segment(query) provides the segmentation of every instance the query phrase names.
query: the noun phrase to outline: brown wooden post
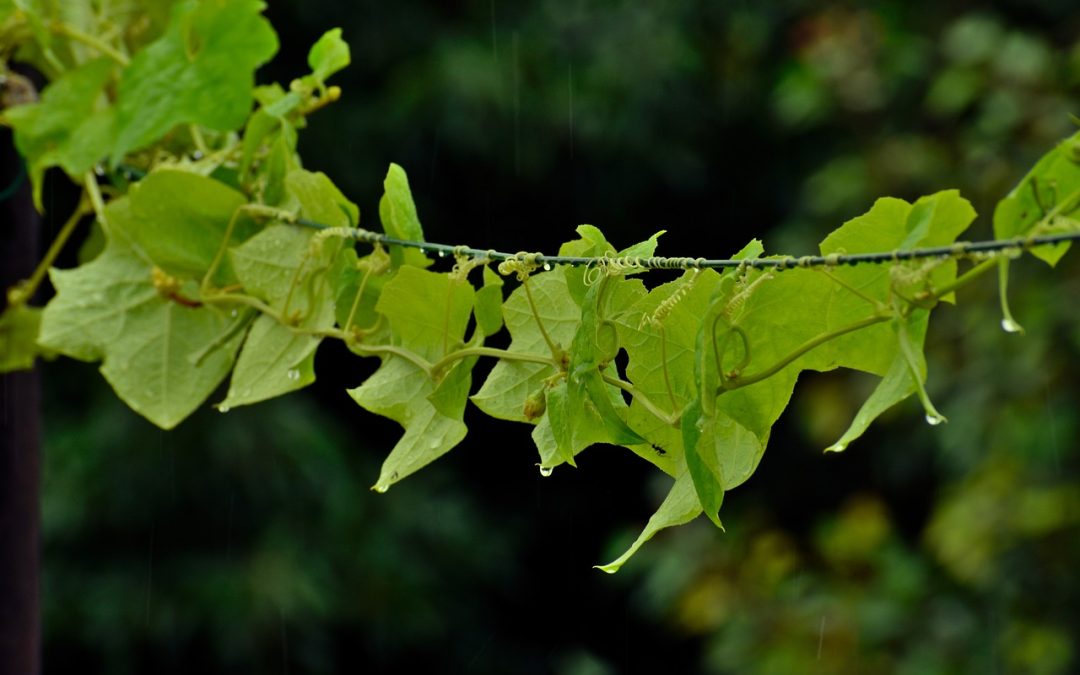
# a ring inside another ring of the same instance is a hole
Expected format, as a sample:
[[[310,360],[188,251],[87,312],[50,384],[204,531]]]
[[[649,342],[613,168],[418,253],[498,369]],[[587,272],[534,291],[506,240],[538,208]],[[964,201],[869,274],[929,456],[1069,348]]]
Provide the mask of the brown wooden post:
[[[40,585],[40,504],[41,412],[39,371],[33,370],[0,375],[0,675],[34,675],[41,672]],[[39,258],[39,240],[40,220],[32,204],[29,182],[25,178],[16,192],[0,203],[0,290],[4,291],[17,281],[30,276]],[[14,148],[10,132],[5,129],[0,134],[0,191],[9,186],[20,176],[21,162]],[[5,297],[0,300],[0,306],[7,304]]]

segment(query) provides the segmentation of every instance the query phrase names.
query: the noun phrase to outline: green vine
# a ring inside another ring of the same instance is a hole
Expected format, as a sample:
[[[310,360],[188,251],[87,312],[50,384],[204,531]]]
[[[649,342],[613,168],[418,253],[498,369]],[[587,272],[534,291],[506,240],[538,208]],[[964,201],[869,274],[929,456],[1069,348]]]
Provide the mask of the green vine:
[[[1025,251],[1053,265],[1080,234],[1080,134],[1053,148],[994,210],[994,241],[959,242],[976,213],[956,191],[938,192],[911,203],[886,197],[827,236],[814,256],[768,256],[756,239],[731,258],[657,257],[658,236],[618,251],[596,227],[584,226],[555,254],[517,253],[425,242],[406,174],[391,164],[378,210],[382,232],[359,228],[360,212],[325,175],[303,169],[296,151],[297,134],[312,115],[342,95],[325,81],[349,63],[349,50],[338,29],[327,32],[308,53],[309,72],[285,86],[254,86],[253,72],[278,46],[258,0],[227,3],[178,3],[167,23],[138,34],[115,29],[133,18],[88,12],[87,25],[69,25],[47,11],[0,9],[3,34],[24,36],[2,54],[24,54],[51,80],[38,101],[4,110],[0,121],[12,128],[39,202],[43,171],[57,166],[83,187],[83,196],[31,277],[11,290],[0,323],[1,369],[32,368],[35,355],[48,352],[96,362],[122,401],[163,429],[177,426],[229,378],[221,412],[295,391],[313,383],[315,352],[324,339],[340,339],[353,354],[380,359],[378,371],[349,393],[361,407],[399,422],[405,431],[385,461],[373,488],[380,493],[446,453],[465,439],[464,411],[469,401],[492,417],[530,424],[544,476],[596,443],[625,447],[673,479],[671,492],[627,554],[600,568],[612,573],[658,530],[705,515],[718,525],[723,494],[752,475],[801,370],[857,369],[882,378],[846,432],[829,450],[844,450],[886,409],[915,393],[932,425],[946,421],[926,395],[923,344],[931,311],[977,277],[998,269],[1004,329],[1020,331],[1006,301],[1009,263]],[[51,268],[76,226],[92,213],[107,242],[101,254],[71,270]],[[43,309],[26,304],[48,272],[57,292]],[[482,358],[497,362],[483,382],[473,386],[473,366]],[[484,343],[504,329],[511,339],[505,350]],[[675,280],[655,279],[663,269],[683,274]],[[518,282],[507,295],[502,276]],[[436,271],[449,255],[454,269]]]

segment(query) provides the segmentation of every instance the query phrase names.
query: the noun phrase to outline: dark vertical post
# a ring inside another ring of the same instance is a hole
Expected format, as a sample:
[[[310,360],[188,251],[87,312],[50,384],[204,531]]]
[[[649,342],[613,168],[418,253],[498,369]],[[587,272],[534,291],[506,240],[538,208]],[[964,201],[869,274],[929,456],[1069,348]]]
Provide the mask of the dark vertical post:
[[[0,675],[33,675],[41,672],[40,591],[39,575],[40,555],[40,443],[41,421],[39,372],[31,370],[0,375]],[[0,203],[0,291],[4,291],[17,281],[30,276],[39,257],[39,218],[32,204],[28,179],[18,190]],[[19,179],[21,162],[14,148],[10,132],[4,129],[0,134],[0,191]],[[5,296],[0,305],[7,305]]]

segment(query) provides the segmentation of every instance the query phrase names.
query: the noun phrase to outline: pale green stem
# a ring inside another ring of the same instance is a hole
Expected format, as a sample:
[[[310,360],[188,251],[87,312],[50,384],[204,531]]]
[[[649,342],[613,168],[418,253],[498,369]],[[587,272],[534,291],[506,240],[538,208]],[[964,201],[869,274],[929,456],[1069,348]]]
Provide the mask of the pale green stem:
[[[391,345],[366,345],[355,342],[350,342],[350,348],[358,353],[374,355],[386,354],[400,357],[412,363],[422,370],[428,377],[432,377],[433,372],[432,365],[427,361],[412,351]]]
[[[211,287],[211,281],[225,255],[229,244],[237,221],[241,212],[245,211],[244,206],[235,209],[229,221],[222,241],[209,268],[204,276],[201,285],[201,294],[206,295]]]
[[[85,33],[67,23],[60,22],[52,25],[51,28],[52,32],[69,38],[92,48],[107,56],[120,65],[125,67],[130,64],[130,59],[115,48],[96,37]]]
[[[561,361],[561,351],[556,345],[547,332],[540,317],[528,282],[527,277],[522,280],[522,287],[524,288],[527,300],[539,330],[543,337],[553,357],[557,361]]]
[[[617,378],[602,374],[602,378],[604,382],[627,392],[645,408],[649,412],[666,424],[675,427],[679,424],[681,413],[668,413],[664,411],[630,383]]]
[[[88,212],[87,206],[84,200],[80,198],[80,201],[51,244],[45,255],[39,263],[29,278],[19,284],[9,292],[9,301],[11,305],[24,305],[33,296],[52,264],[59,254],[84,215]]]
[[[778,361],[773,365],[757,373],[743,377],[728,378],[722,388],[726,390],[731,390],[751,385],[771,377],[808,352],[825,343],[847,334],[892,319],[890,315],[875,315],[836,330],[825,333],[809,340]]]
[[[1014,319],[1011,313],[1007,297],[1008,278],[1009,270],[1009,258],[1001,258],[999,262],[999,295],[1001,308],[1003,317],[1001,323],[1002,328],[1007,332],[1023,334],[1024,330],[1022,326]]]
[[[105,215],[105,205],[100,188],[96,178],[92,172],[87,171],[84,177],[83,184],[89,198],[97,219],[102,226],[107,230],[109,225]]]
[[[189,132],[196,147],[196,148],[204,158],[209,154],[209,150],[207,146],[204,138],[197,124],[189,124]]]
[[[352,304],[343,330],[348,334],[351,329],[363,295],[371,275],[371,267],[369,266],[364,269],[364,274]]]
[[[673,410],[677,408],[677,402],[675,397],[670,379],[668,365],[666,331],[661,323],[659,326],[662,372],[667,393]]]
[[[885,304],[869,296],[853,286],[841,278],[833,274],[827,268],[818,268],[821,273],[846,290],[872,305],[878,311],[885,309]]]
[[[504,360],[534,363],[558,367],[551,357],[541,355],[515,352],[489,347],[479,346],[475,347],[466,347],[447,354],[431,366],[432,372],[438,373],[450,364],[458,360],[472,356],[482,356],[496,358]]]
[[[248,306],[270,316],[284,325],[285,323],[281,314],[265,303],[253,297],[245,295],[226,293],[208,293],[201,296],[200,300],[205,304],[239,304]]]
[[[934,298],[940,298],[953,292],[965,286],[992,268],[999,263],[999,258],[995,257],[984,261],[976,265],[950,283],[938,288],[931,288],[931,296]]]

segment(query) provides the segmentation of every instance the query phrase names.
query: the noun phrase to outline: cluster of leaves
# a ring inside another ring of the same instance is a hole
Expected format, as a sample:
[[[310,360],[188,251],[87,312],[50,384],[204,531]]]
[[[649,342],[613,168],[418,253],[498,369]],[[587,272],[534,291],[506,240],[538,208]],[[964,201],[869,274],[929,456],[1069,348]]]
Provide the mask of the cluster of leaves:
[[[3,368],[28,367],[37,353],[57,353],[96,363],[121,400],[163,429],[176,426],[230,377],[221,411],[283,395],[314,382],[314,355],[323,339],[339,339],[358,356],[380,358],[379,370],[349,393],[362,408],[400,422],[405,432],[385,461],[374,489],[381,493],[463,441],[468,400],[492,417],[531,424],[544,475],[596,443],[626,447],[674,479],[669,494],[630,550],[601,569],[613,573],[656,531],[705,515],[718,526],[723,496],[753,474],[802,370],[857,369],[882,379],[832,450],[844,450],[883,410],[916,393],[931,424],[943,421],[924,391],[926,368],[922,347],[930,311],[962,285],[990,269],[1000,270],[1004,290],[1008,256],[988,255],[959,276],[957,258],[769,272],[748,267],[719,272],[692,268],[673,281],[649,287],[638,276],[640,266],[602,262],[655,254],[659,235],[619,252],[597,228],[583,224],[559,254],[598,258],[594,267],[538,267],[528,255],[502,263],[498,271],[519,281],[509,294],[488,260],[458,256],[451,271],[433,271],[434,261],[418,249],[357,250],[359,211],[324,174],[304,169],[296,150],[297,133],[310,114],[340,96],[325,80],[349,63],[349,49],[335,28],[309,51],[311,73],[284,86],[254,86],[254,70],[274,53],[278,44],[257,0],[172,2],[169,13],[108,16],[88,4],[0,3],[4,53],[33,63],[52,80],[39,101],[5,110],[39,196],[44,170],[59,166],[85,190],[58,243],[91,211],[98,231],[78,268],[50,272],[56,295],[42,311],[26,306],[54,253],[30,280],[12,290],[0,326]],[[885,197],[821,241],[822,255],[911,249],[952,244],[976,217],[972,206],[953,190],[909,202]],[[1080,134],[1049,153],[995,211],[996,236],[1011,237],[1079,229],[1071,214],[1080,209]],[[397,239],[424,240],[405,171],[391,165],[378,211],[383,231]],[[471,372],[480,358],[498,359],[482,385],[474,387]],[[766,254],[756,239],[735,256],[748,261]],[[1063,244],[1033,252],[1053,265],[1064,252]],[[484,344],[505,327],[512,341],[505,350]],[[1006,329],[1018,328],[1006,309]]]

